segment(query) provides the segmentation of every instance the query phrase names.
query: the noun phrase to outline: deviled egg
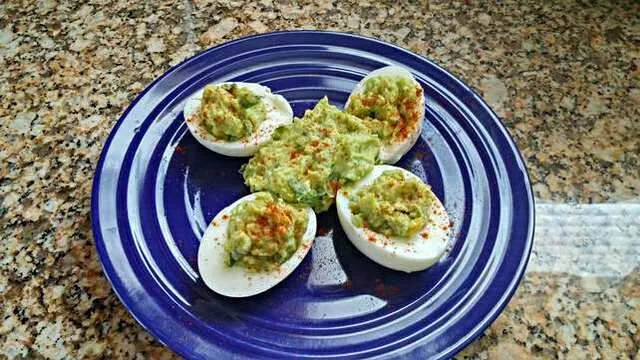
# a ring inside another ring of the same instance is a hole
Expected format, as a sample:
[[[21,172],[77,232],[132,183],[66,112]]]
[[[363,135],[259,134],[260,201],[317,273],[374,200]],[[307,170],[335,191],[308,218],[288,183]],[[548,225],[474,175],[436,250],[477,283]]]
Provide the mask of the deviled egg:
[[[339,189],[336,199],[337,211],[341,225],[351,242],[365,255],[379,264],[392,269],[408,272],[424,270],[438,261],[446,251],[450,236],[450,220],[442,204],[428,186],[420,178],[408,171],[394,166],[380,165],[374,167],[372,172],[352,187]]]
[[[288,102],[281,95],[273,94],[269,88],[255,83],[231,82],[208,85],[188,98],[185,104],[183,113],[190,131],[199,143],[213,151],[227,156],[242,157],[253,155],[259,146],[269,140],[275,129],[285,124],[291,123],[293,119],[293,112]]]
[[[362,119],[373,133],[377,134],[382,144],[380,152],[380,160],[384,163],[395,163],[414,145],[420,134],[425,113],[425,99],[422,87],[405,68],[397,66],[388,66],[376,70],[364,77],[356,86],[349,97],[345,107],[345,111]]]
[[[258,192],[246,196],[238,200],[218,213],[205,231],[198,252],[198,267],[204,283],[215,292],[230,297],[247,297],[266,291],[285,279],[302,261],[308,252],[315,238],[316,226],[316,216],[312,209],[293,206],[267,192]]]

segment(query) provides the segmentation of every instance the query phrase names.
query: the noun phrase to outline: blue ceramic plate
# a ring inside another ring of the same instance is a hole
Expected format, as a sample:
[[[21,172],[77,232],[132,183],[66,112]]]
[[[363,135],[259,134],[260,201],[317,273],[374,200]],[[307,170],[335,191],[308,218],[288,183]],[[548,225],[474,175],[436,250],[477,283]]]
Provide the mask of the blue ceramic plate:
[[[383,357],[436,358],[452,356],[479,335],[496,318],[514,292],[525,269],[532,244],[534,214],[532,194],[523,161],[501,122],[483,101],[463,83],[433,63],[406,50],[376,40],[341,33],[298,31],[267,34],[240,39],[208,50],[180,64],[152,83],[129,107],[108,138],[97,167],[92,194],[92,223],[97,249],[106,274],[118,296],[135,318],[159,340],[186,358],[286,358]],[[298,117],[325,95],[341,108],[355,85],[368,72],[391,63],[408,67],[424,88],[428,103],[421,139],[398,163],[429,182],[452,216],[455,235],[449,255],[427,271],[409,274],[389,270],[370,261],[352,246],[339,226],[334,208],[318,217],[318,235],[311,252],[290,277],[264,294],[244,299],[224,298],[207,289],[198,275],[196,256],[200,238],[207,225],[219,210],[248,193],[238,168],[247,160],[221,156],[205,149],[189,133],[182,114],[183,102],[189,95],[210,82],[239,81],[262,83],[288,99]]]

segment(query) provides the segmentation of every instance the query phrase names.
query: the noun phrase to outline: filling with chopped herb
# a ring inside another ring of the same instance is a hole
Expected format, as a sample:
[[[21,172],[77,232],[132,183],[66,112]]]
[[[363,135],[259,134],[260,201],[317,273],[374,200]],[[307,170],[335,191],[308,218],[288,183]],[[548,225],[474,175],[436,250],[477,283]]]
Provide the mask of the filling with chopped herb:
[[[352,219],[354,226],[367,228],[389,237],[398,237],[407,238],[416,234],[427,224],[430,204],[433,196],[428,186],[421,181],[404,175],[401,171],[385,171],[370,184],[358,191],[351,193],[349,197],[350,207],[353,215]]]
[[[247,89],[236,84],[225,84],[221,85],[209,85],[205,87],[200,108],[198,114],[202,127],[209,133],[218,139],[226,141],[238,141],[249,136],[254,133],[266,118],[267,114],[266,107],[263,99]]]
[[[406,139],[419,124],[419,108],[420,100],[423,96],[423,91],[420,85],[407,78],[395,76],[375,76],[365,81],[363,90],[352,96],[345,111],[364,120],[367,127],[380,138],[383,144],[390,144]]]
[[[285,262],[295,253],[307,228],[308,214],[305,209],[290,205],[268,193],[258,193],[254,199],[243,202],[234,208],[230,216],[225,247],[226,256],[225,261],[226,266],[242,266],[253,272],[272,271]]]

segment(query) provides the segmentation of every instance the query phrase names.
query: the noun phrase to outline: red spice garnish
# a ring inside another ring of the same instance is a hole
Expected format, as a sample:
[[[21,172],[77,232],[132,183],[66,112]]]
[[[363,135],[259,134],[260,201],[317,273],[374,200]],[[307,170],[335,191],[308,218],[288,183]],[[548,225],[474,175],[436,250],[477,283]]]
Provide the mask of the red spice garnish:
[[[290,220],[290,214],[287,210],[280,207],[274,202],[271,202],[266,205],[266,212],[262,215],[257,217],[255,221],[258,226],[258,228],[250,234],[257,239],[261,239],[280,238],[287,230],[286,225],[286,221]]]
[[[401,139],[405,139],[409,137],[410,131],[414,126],[415,121],[406,119],[403,119],[403,121],[400,121],[397,126],[397,133],[400,138]]]
[[[266,227],[269,223],[269,220],[264,216],[260,216],[256,221],[258,225],[262,227]]]
[[[290,160],[293,160],[300,156],[302,154],[298,151],[292,151],[290,154]]]
[[[374,291],[377,296],[383,298],[388,298],[397,294],[400,290],[401,289],[397,286],[393,285],[385,285],[380,279],[376,279],[375,284]]]
[[[188,150],[189,149],[185,146],[177,146],[175,149],[176,152],[179,153],[186,153]]]
[[[402,106],[404,107],[406,111],[411,112],[413,111],[410,111],[414,108],[416,103],[415,100],[409,98],[405,98],[402,102]],[[411,118],[408,119],[411,120]]]
[[[346,279],[348,280],[342,284],[341,287],[345,289],[351,289],[353,286],[352,281],[350,279]]]
[[[417,152],[416,150],[416,156],[415,154],[416,159],[423,161],[423,162],[428,160],[427,159],[429,156],[430,155],[426,152],[418,150]]]
[[[229,215],[225,214],[222,216],[223,220],[228,220],[229,219]]]
[[[415,126],[417,122],[418,118],[418,114],[415,109],[417,105],[415,100],[407,98],[402,100],[400,104],[400,109],[399,109],[402,119],[396,126],[397,133],[400,138],[405,139],[409,137],[410,132]]]
[[[334,195],[335,194],[336,194],[339,188],[338,182],[336,180],[332,180],[329,184],[331,189]]]
[[[403,140],[407,138],[409,134],[408,128],[404,122],[403,121],[399,127],[398,134],[399,138]]]
[[[322,227],[317,228],[317,234],[320,236],[324,236],[328,234],[329,230],[325,227],[321,226]]]
[[[422,232],[424,233],[420,233],[422,234],[420,235],[426,239],[428,239],[429,235],[430,234],[426,232]]]
[[[376,239],[375,235],[372,234],[368,236],[368,241],[373,242],[377,241],[376,240]]]

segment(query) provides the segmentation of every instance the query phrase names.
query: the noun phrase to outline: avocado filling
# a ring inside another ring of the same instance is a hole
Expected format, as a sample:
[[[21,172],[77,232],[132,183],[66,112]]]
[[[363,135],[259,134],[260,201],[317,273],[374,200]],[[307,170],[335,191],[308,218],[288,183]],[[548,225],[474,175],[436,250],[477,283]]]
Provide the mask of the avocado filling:
[[[243,175],[246,183],[252,191],[269,191],[287,202],[312,207],[317,213],[329,209],[339,187],[356,182],[368,174],[377,162],[380,144],[378,138],[369,131],[361,119],[343,112],[331,105],[325,96],[313,109],[306,112],[302,119],[295,119],[293,123],[279,128],[275,132],[270,142],[261,147],[243,168]]]
[[[231,213],[227,233],[227,241],[225,245],[225,265],[230,266],[242,266],[253,272],[273,271],[280,265],[288,260],[296,251],[306,230],[308,221],[308,215],[305,209],[290,205],[268,193],[259,193],[254,199],[240,203]]]
[[[201,104],[198,114],[202,126],[208,133],[221,140],[228,141],[238,141],[248,137],[255,132],[266,118],[267,113],[264,101],[259,97],[246,88],[233,84],[225,84],[221,85],[209,85],[205,87]]]
[[[352,221],[355,226],[367,228],[388,237],[395,237],[408,238],[419,232],[426,224],[429,218],[429,209],[433,196],[429,187],[424,183],[413,178],[405,177],[401,171],[385,171],[369,185],[349,195],[350,208],[353,214]]]
[[[423,93],[422,88],[410,79],[396,76],[375,76],[365,81],[362,91],[351,96],[346,112],[364,120],[365,124],[373,133],[377,135],[383,144],[389,144],[404,140],[410,135],[419,124],[419,106]]]

